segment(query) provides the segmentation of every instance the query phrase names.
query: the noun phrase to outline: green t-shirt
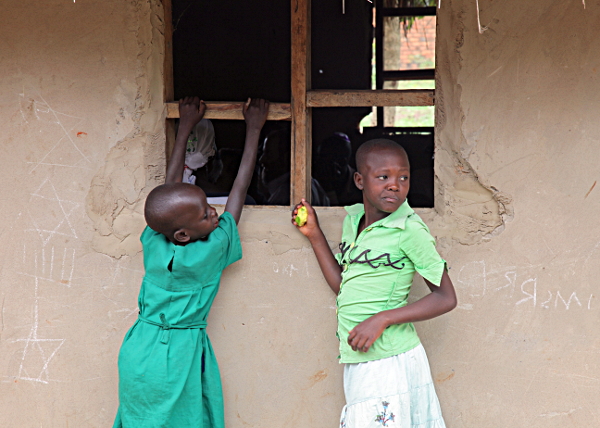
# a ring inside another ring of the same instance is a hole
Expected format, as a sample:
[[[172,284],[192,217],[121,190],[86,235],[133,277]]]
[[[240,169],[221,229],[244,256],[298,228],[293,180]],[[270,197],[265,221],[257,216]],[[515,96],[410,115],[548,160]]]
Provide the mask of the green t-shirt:
[[[345,207],[348,214],[344,220],[341,244],[341,253],[336,254],[336,259],[343,269],[341,287],[337,299],[338,337],[340,341],[340,363],[357,363],[385,358],[405,352],[417,346],[420,342],[412,323],[393,325],[387,328],[366,353],[353,351],[347,342],[348,333],[358,324],[368,318],[382,311],[406,306],[409,293],[415,272],[439,287],[445,266],[445,262],[436,251],[435,242],[427,226],[405,201],[397,210],[386,217],[372,224],[357,236],[359,223],[364,214],[363,203]]]

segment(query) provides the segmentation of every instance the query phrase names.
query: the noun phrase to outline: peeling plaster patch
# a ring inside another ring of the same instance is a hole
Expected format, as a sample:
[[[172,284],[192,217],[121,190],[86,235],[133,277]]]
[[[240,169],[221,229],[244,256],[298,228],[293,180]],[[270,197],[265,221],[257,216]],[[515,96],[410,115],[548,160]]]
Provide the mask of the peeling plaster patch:
[[[158,2],[135,1],[130,4],[133,26],[128,29],[136,35],[138,50],[135,83],[122,81],[117,91],[116,99],[124,101],[117,115],[116,124],[121,126],[123,121],[130,130],[108,153],[104,165],[93,179],[86,203],[86,210],[94,224],[95,232],[92,244],[94,250],[118,258],[125,255],[133,255],[141,251],[139,237],[145,225],[142,212],[144,201],[148,191],[164,181],[165,148],[163,83],[162,68],[164,53],[163,6]]]
[[[127,137],[126,136],[131,134],[134,129],[135,124],[132,117],[134,110],[134,101],[136,98],[138,91],[135,82],[122,79],[120,84],[116,89],[113,97],[119,108],[115,115],[114,122],[117,126],[116,132],[114,131],[109,135],[107,135],[107,139],[111,138],[115,141],[120,141]]]
[[[126,255],[133,255],[142,249],[137,239],[132,243],[130,238],[133,234],[137,238],[144,227],[142,195],[145,183],[145,176],[144,169],[139,167],[144,161],[144,143],[143,138],[134,138],[121,142],[108,153],[104,168],[93,178],[86,206],[89,217],[93,220],[96,231],[93,240],[93,249],[117,258]]]
[[[463,244],[470,245],[477,243],[484,237],[498,233],[504,229],[505,222],[513,217],[511,198],[491,186],[486,186],[482,184],[478,175],[467,161],[456,151],[449,151],[445,148],[438,151],[437,156],[440,166],[437,172],[438,184],[442,185],[436,205],[443,217],[440,221],[448,224],[440,226],[447,230],[452,238]]]
[[[142,194],[143,188],[138,184],[144,182],[143,170],[137,169],[137,177],[135,172],[128,170],[129,165],[136,162],[143,162],[144,158],[139,147],[135,147],[136,141],[129,140],[121,143],[111,150],[107,157],[105,167],[96,175],[92,181],[86,202],[86,211],[94,223],[95,233],[92,240],[92,246],[96,251],[118,258],[124,255],[133,255],[142,250],[136,238],[132,243],[131,236],[139,236],[144,226],[144,221],[142,213]],[[142,177],[138,176],[141,170]]]
[[[512,198],[490,184],[486,172],[475,169],[472,157],[478,156],[481,137],[485,127],[473,130],[465,130],[465,114],[462,102],[462,86],[457,83],[462,66],[461,50],[465,41],[464,11],[455,15],[452,27],[456,29],[453,37],[440,38],[453,46],[449,50],[439,49],[443,52],[449,52],[449,57],[440,59],[447,68],[449,73],[439,73],[439,81],[436,85],[436,126],[436,181],[435,208],[439,216],[434,219],[436,229],[443,231],[441,238],[448,237],[465,245],[472,245],[487,239],[503,231],[506,223],[513,218]]]

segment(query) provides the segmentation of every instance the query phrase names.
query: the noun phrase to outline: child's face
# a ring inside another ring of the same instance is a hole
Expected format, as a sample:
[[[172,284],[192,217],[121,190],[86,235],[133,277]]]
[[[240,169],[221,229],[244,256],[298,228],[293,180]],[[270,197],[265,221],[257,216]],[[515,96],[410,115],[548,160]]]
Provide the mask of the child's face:
[[[408,160],[404,153],[399,150],[389,149],[377,149],[368,153],[362,173],[355,173],[355,182],[358,188],[363,191],[363,201],[365,205],[365,210],[373,208],[380,213],[390,214],[398,209],[405,201],[409,190],[410,168]]]
[[[196,187],[197,190],[185,206],[181,206],[177,214],[181,219],[184,226],[181,230],[185,232],[182,239],[176,236],[177,240],[183,243],[193,242],[197,240],[205,239],[208,235],[218,227],[219,222],[216,210],[211,206],[207,202],[205,193],[198,187]]]

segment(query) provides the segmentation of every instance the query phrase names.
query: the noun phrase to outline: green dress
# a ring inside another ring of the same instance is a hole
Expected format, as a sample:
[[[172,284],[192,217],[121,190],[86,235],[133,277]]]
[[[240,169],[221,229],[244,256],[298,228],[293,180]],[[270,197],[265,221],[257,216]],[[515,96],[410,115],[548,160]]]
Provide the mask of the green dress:
[[[173,245],[165,236],[147,227],[140,238],[143,244],[145,273],[138,300],[139,318],[126,334],[119,355],[119,408],[114,425],[115,428],[224,428],[223,396],[218,365],[205,328],[209,311],[217,293],[222,272],[228,265],[240,259],[242,254],[240,241],[235,219],[226,211],[220,218],[219,225],[205,241],[197,241],[184,246]]]

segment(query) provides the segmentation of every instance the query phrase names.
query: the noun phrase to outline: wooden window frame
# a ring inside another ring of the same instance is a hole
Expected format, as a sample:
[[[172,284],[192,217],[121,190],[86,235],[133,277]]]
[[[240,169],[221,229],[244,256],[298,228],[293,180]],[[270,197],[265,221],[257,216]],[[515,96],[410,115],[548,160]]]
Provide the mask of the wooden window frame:
[[[437,7],[400,7],[394,8],[384,7],[384,0],[375,0],[375,71],[376,90],[382,90],[386,81],[410,80],[431,80],[435,79],[435,69],[397,70],[385,70],[384,65],[384,19],[387,17],[405,17],[436,16],[437,12]],[[383,128],[384,126],[384,107],[389,105],[379,105],[377,109],[377,126]],[[434,104],[420,104],[416,105],[400,104],[395,107],[429,106]]]
[[[312,108],[333,107],[433,106],[435,102],[435,90],[428,89],[420,90],[311,90],[311,67],[310,12],[311,0],[291,0],[291,103],[272,103],[267,120],[292,120],[291,157],[290,204],[294,206],[302,197],[310,201],[311,195]],[[168,158],[175,140],[174,119],[179,118],[178,105],[174,101],[173,60],[172,37],[172,13],[171,0],[163,0],[165,23],[164,95],[166,115],[166,153]],[[209,102],[204,116],[209,119],[243,120],[241,108],[243,102]]]

